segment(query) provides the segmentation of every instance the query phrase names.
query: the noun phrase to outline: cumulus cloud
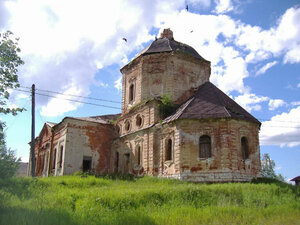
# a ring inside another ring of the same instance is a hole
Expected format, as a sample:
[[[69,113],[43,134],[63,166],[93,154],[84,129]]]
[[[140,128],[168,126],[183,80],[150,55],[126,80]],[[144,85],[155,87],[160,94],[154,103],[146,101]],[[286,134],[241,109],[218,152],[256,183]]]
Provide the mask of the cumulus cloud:
[[[219,14],[226,13],[232,11],[234,8],[232,4],[231,0],[215,0],[216,6],[215,10],[213,11]]]
[[[122,89],[122,76],[121,76],[113,83],[115,83],[114,87],[120,92]]]
[[[300,106],[292,109],[288,112],[281,113],[271,118],[271,120],[263,122],[262,125],[260,135],[260,141],[262,145],[278,145],[282,147],[286,146],[291,147],[300,145],[300,139],[299,141],[300,133]]]
[[[116,64],[123,65],[128,62],[127,55],[133,51],[141,48],[142,44],[154,38],[149,32],[159,16],[172,12],[184,7],[184,1],[179,0],[171,3],[167,1],[122,1],[122,0],[102,2],[94,0],[87,1],[63,1],[14,0],[0,2],[0,14],[6,23],[0,23],[0,29],[11,29],[20,39],[21,54],[26,64],[20,69],[19,80],[22,85],[29,86],[34,82],[39,89],[49,89],[61,92],[71,92],[76,88],[76,94],[86,96],[90,93],[89,86],[95,81],[95,75],[99,69],[109,65]],[[37,106],[43,106],[42,113],[53,116],[78,108],[78,104],[72,104],[55,114],[55,109],[60,108],[55,106],[55,99],[37,98]],[[122,37],[126,37],[127,42],[122,41]]]
[[[247,93],[236,97],[234,100],[240,105],[248,111],[251,112],[252,110],[257,111],[261,110],[261,106],[262,105],[258,104],[269,100],[269,98],[264,96],[256,96],[255,94],[251,93]]]
[[[295,7],[287,10],[278,21],[278,24],[268,30],[264,30],[258,26],[242,25],[239,28],[239,35],[237,35],[237,44],[245,49],[249,52],[246,58],[247,62],[256,62],[267,59],[273,56],[279,56],[284,55],[284,63],[292,63],[299,62],[300,40],[300,28],[299,24],[300,18],[300,8]]]
[[[256,76],[263,74],[269,69],[278,63],[277,61],[273,61],[273,62],[268,63],[262,67],[256,72]]]
[[[269,106],[269,110],[271,110],[271,111],[283,106],[286,105],[286,102],[281,99],[270,99],[268,106]]]

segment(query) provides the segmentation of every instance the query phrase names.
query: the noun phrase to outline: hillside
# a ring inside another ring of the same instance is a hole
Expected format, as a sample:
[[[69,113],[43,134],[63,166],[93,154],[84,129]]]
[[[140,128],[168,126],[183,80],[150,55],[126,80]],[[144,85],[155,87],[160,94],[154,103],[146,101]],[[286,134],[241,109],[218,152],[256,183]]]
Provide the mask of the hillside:
[[[37,179],[27,178],[16,178],[8,180],[0,180],[0,224],[44,224],[125,224],[273,224],[300,224],[300,188],[286,184],[272,181],[268,183],[238,183],[216,184],[195,184],[171,180],[146,177],[138,179],[130,179],[124,180],[108,178],[103,178],[71,176],[67,177],[53,177]]]

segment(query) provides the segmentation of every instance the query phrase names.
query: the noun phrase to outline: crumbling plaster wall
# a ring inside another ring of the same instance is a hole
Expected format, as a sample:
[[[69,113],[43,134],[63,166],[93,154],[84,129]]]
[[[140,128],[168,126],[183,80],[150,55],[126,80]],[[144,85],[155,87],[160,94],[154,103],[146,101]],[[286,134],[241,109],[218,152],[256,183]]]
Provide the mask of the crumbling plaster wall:
[[[116,135],[114,131],[112,126],[108,124],[103,124],[77,120],[67,119],[66,124],[67,134],[65,138],[65,153],[63,165],[64,169],[63,174],[72,174],[78,171],[82,170],[83,157],[85,156],[92,157],[92,163],[91,168],[95,173],[100,174],[107,173],[109,169],[110,152],[112,140]]]
[[[135,59],[123,68],[120,70],[123,74],[122,105],[122,114],[127,113],[133,105],[137,104],[144,100],[147,100],[162,96],[164,94],[171,97],[174,102],[190,89],[195,89],[209,80],[210,72],[210,62],[197,59],[186,54],[171,52],[173,53],[163,53],[141,56]],[[134,83],[134,101],[129,100],[130,85]]]
[[[214,182],[243,181],[249,181],[255,177],[260,176],[260,158],[259,139],[258,135],[259,125],[251,122],[239,120],[231,119],[195,120],[185,120],[176,121],[176,126],[179,132],[178,139],[178,145],[175,145],[175,152],[180,151],[179,157],[180,165],[180,174],[174,177],[185,180],[197,181]],[[199,138],[203,135],[209,135],[211,139],[212,158],[203,159],[199,158]],[[248,141],[249,153],[248,159],[242,159],[241,140],[242,137],[246,137]]]

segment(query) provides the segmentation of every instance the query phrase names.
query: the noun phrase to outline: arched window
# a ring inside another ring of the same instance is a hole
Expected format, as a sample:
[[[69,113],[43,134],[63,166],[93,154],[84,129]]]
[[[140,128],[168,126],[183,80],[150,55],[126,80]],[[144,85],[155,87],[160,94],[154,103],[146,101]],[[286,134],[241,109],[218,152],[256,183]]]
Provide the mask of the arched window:
[[[129,102],[132,102],[134,99],[134,84],[131,84],[129,88]]]
[[[142,117],[139,115],[137,115],[136,118],[136,123],[137,127],[141,127],[143,122]]]
[[[53,154],[53,160],[52,169],[55,169],[56,159],[56,154],[57,150],[55,147]]]
[[[130,131],[131,127],[131,124],[129,120],[128,119],[125,123],[125,129],[126,131]]]
[[[248,141],[246,137],[242,137],[241,139],[241,143],[242,157],[245,161],[246,158],[247,160],[249,156]]]
[[[172,144],[172,140],[170,139],[169,138],[166,144],[166,160],[165,158],[166,161],[171,160],[172,160],[172,149],[173,145]]]
[[[199,157],[202,158],[210,158],[211,156],[211,140],[210,136],[206,135],[204,135],[200,137],[199,144]]]
[[[136,151],[137,157],[137,165],[141,165],[141,157],[142,159],[141,154],[141,150],[140,146],[137,146],[137,153]]]
[[[59,167],[61,168],[62,167],[63,155],[63,146],[61,146],[60,149],[60,154]]]

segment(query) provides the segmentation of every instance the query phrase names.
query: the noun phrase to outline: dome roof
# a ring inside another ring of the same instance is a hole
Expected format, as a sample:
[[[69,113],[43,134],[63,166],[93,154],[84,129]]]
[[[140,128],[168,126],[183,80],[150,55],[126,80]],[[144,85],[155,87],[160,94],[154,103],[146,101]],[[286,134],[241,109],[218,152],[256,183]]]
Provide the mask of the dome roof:
[[[208,62],[208,61],[198,54],[198,53],[195,49],[188,45],[174,40],[173,36],[173,32],[169,29],[164,29],[164,30],[161,34],[160,38],[156,38],[153,42],[138,54],[134,58],[132,61],[142,55],[146,55],[165,52],[180,52],[194,57],[201,60]],[[125,65],[123,68],[126,67]]]
[[[180,52],[185,54],[190,55],[196,58],[207,61],[202,57],[201,57],[195,49],[188,45],[174,40],[174,38],[170,38],[164,37],[163,38],[159,38],[154,41],[137,56],[144,55],[152,54],[154,53],[171,52],[175,51],[176,52]]]

